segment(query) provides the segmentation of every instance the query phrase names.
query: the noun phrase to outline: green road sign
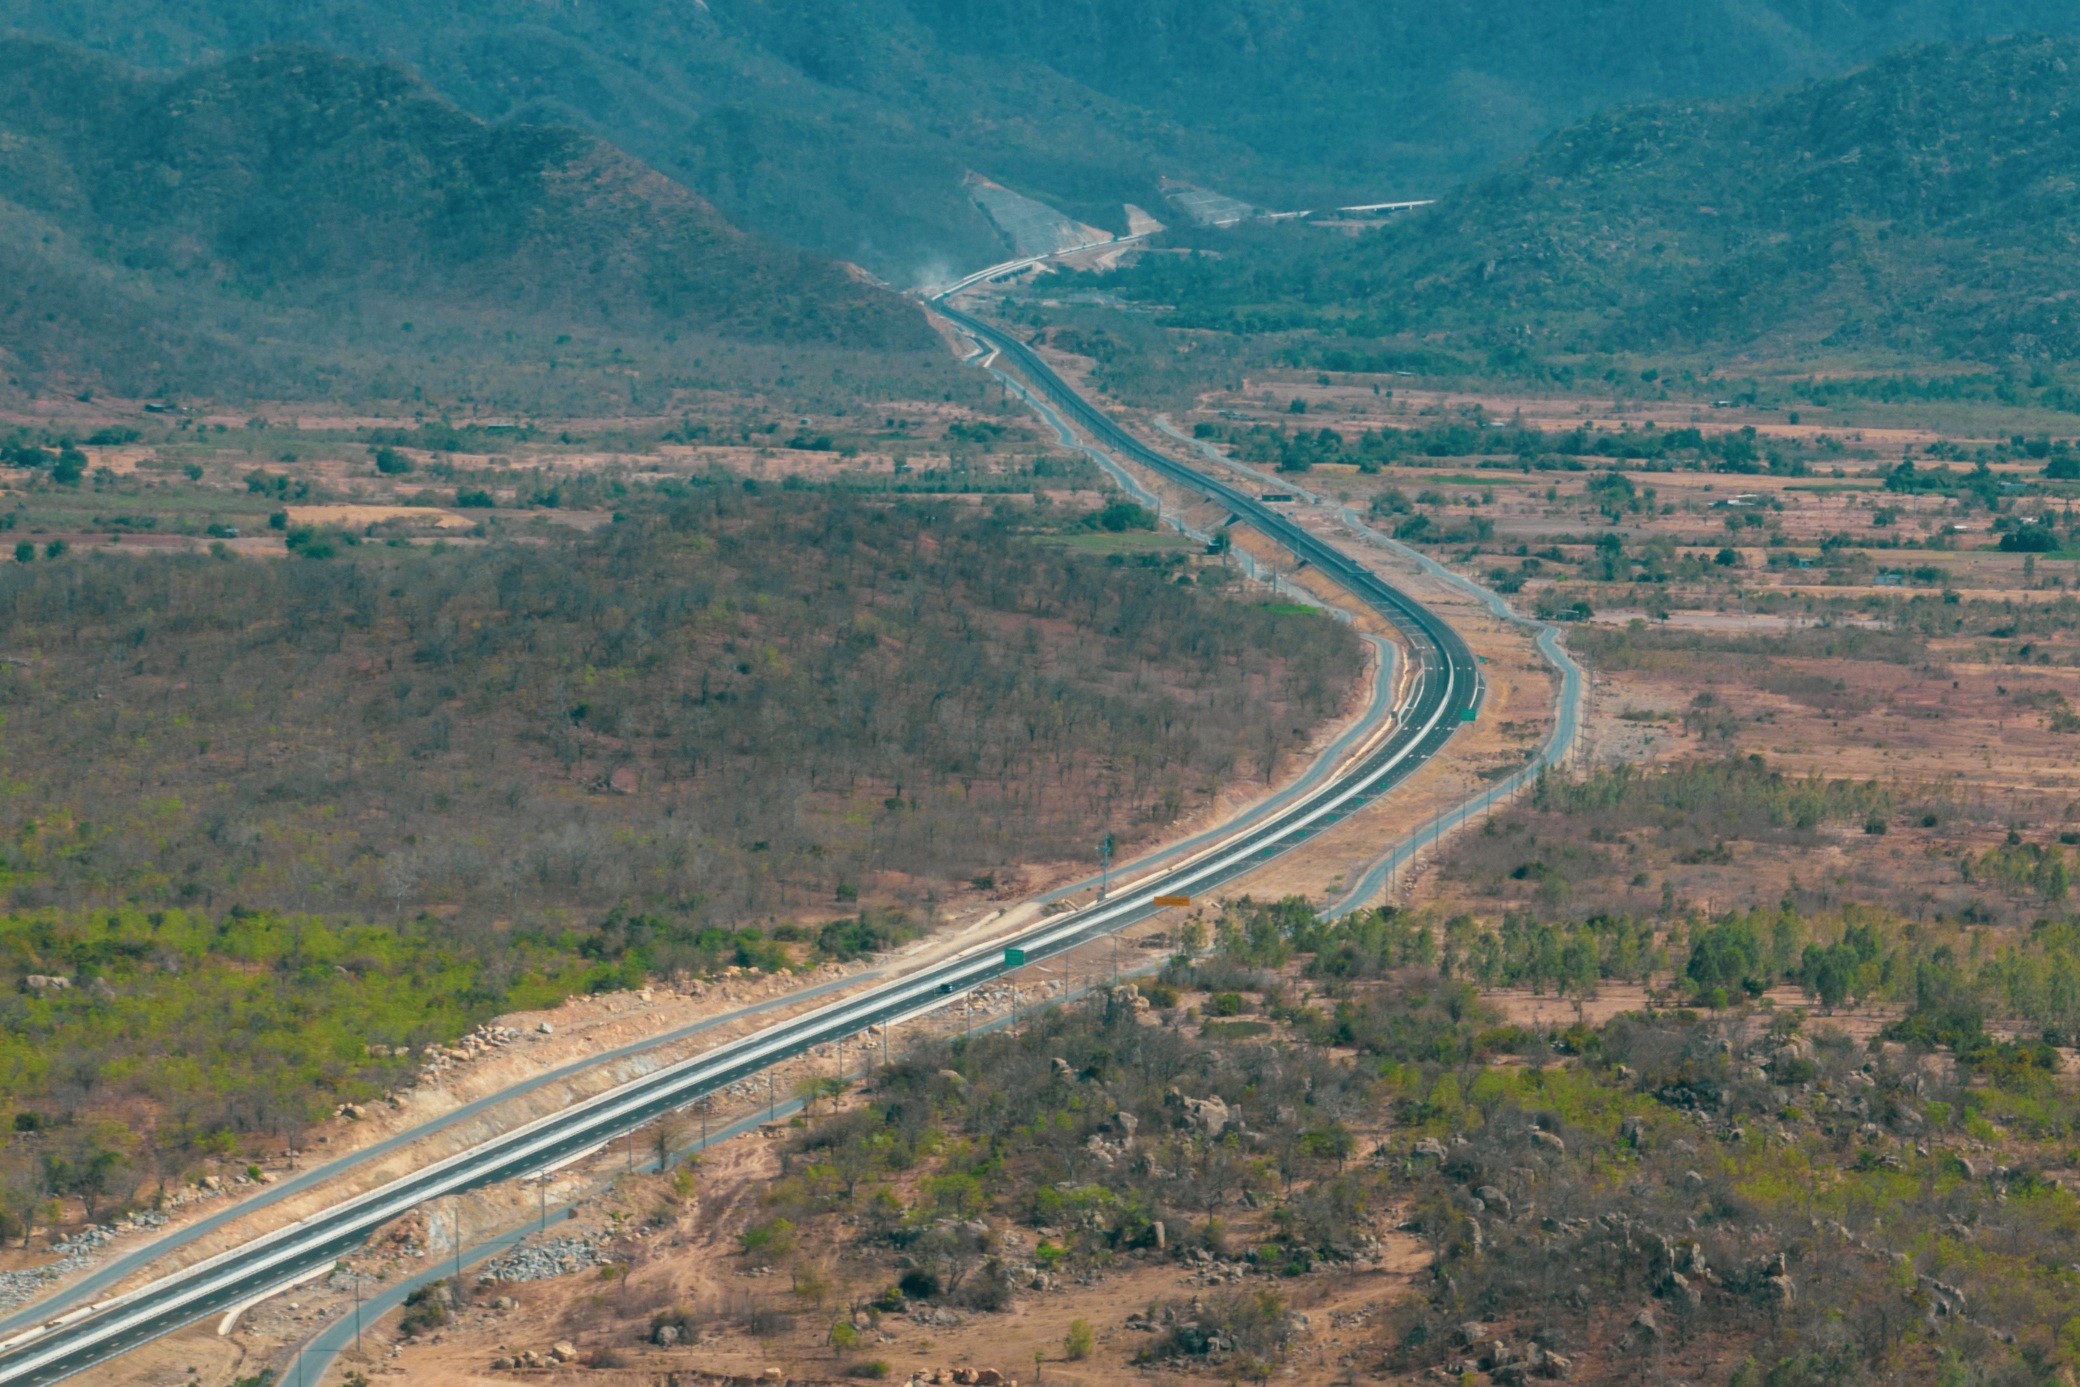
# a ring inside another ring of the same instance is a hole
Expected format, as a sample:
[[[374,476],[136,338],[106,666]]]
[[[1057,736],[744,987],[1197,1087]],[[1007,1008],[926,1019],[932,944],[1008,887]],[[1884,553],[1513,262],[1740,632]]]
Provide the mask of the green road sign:
[[[1012,947],[1006,947],[1004,955],[1004,965],[1013,967],[1022,966],[1027,962],[1026,954],[1023,949]]]

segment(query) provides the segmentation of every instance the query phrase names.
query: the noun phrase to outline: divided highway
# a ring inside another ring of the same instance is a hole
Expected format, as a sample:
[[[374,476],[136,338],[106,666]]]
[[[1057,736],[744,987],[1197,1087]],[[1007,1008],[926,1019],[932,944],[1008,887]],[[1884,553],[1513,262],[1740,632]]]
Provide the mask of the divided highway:
[[[1432,758],[1478,709],[1483,693],[1476,660],[1461,637],[1435,615],[1256,497],[1146,447],[1082,398],[1013,336],[942,303],[938,311],[1007,358],[1101,446],[1215,501],[1329,576],[1402,630],[1409,639],[1413,682],[1395,730],[1374,749],[1286,808],[1094,906],[1056,917],[1023,934],[925,967],[663,1068],[118,1297],[86,1306],[0,1342],[0,1385],[41,1384],[63,1379],[147,1340],[311,1275],[364,1241],[375,1229],[431,1199],[552,1168],[745,1076],[818,1045],[854,1037],[864,1028],[923,1014],[1007,971],[1002,946],[1021,948],[1027,963],[1037,963],[1158,913],[1155,897],[1203,894],[1292,849],[1377,799]]]

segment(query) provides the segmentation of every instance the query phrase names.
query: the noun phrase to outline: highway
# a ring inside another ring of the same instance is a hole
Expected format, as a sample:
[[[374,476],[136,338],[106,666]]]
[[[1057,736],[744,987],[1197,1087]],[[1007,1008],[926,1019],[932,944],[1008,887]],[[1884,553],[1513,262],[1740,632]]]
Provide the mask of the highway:
[[[1052,918],[1019,936],[993,942],[777,1023],[599,1094],[120,1296],[76,1309],[0,1342],[0,1385],[53,1383],[167,1332],[309,1275],[365,1241],[377,1228],[432,1199],[537,1172],[574,1158],[743,1077],[817,1046],[930,1011],[1008,971],[1003,947],[1019,948],[1030,965],[1157,914],[1156,896],[1199,896],[1264,864],[1364,808],[1429,761],[1478,710],[1483,692],[1476,659],[1456,632],[1419,604],[1255,496],[1148,448],[1079,396],[1016,338],[941,302],[938,311],[999,352],[1101,446],[1215,501],[1323,572],[1403,631],[1410,642],[1410,687],[1395,730],[1321,786],[1179,863],[1136,881],[1106,902]]]

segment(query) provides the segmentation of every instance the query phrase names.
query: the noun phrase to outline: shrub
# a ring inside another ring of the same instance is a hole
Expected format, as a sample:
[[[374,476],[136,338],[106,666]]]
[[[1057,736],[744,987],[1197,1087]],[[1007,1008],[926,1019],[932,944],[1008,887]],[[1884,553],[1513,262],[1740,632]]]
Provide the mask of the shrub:
[[[405,1302],[405,1312],[399,1323],[399,1331],[408,1337],[439,1327],[446,1322],[447,1316],[442,1293],[446,1284],[444,1280],[438,1280],[411,1291]]]

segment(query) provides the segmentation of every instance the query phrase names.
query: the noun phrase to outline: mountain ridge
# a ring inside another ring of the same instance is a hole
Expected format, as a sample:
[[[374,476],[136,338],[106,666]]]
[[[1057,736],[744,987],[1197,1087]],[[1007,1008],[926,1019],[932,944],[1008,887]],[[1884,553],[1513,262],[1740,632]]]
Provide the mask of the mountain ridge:
[[[692,192],[593,136],[568,128],[486,124],[400,71],[302,47],[275,48],[157,79],[63,45],[18,38],[0,41],[15,96],[0,119],[0,235],[13,242],[7,258],[72,285],[76,296],[161,338],[158,355],[194,353],[197,331],[165,321],[198,311],[217,320],[222,355],[251,360],[258,340],[279,333],[309,341],[336,331],[397,331],[400,318],[485,329],[583,331],[653,341],[678,334],[915,350],[929,341],[914,309],[840,265],[748,235]],[[64,332],[37,329],[20,293],[0,310],[18,330],[5,339],[33,364],[58,365]],[[41,293],[43,312],[67,316],[66,294]]]
[[[1325,248],[1263,238],[1234,242],[1226,259],[1153,260],[1111,286],[1133,297],[1175,304],[1180,325],[1317,329],[1354,336],[1441,335],[1491,351],[1733,350],[1749,354],[1877,351],[1981,359],[2080,357],[2066,268],[2080,239],[2080,186],[2067,171],[2080,161],[2080,40],[2029,36],[1961,46],[1915,45],[1850,73],[1783,93],[1708,103],[1663,103],[1604,112],[1552,137],[1531,154],[1372,237]]]
[[[2080,14],[2051,0],[1714,0],[1679,8],[1648,0],[1437,0],[1422,6],[1361,0],[1156,0],[1130,7],[1080,0],[1039,17],[1007,0],[722,0],[698,6],[653,0],[558,8],[516,0],[433,6],[422,0],[315,0],[291,9],[244,0],[110,0],[92,10],[47,0],[0,0],[0,25],[103,46],[131,60],[165,67],[292,40],[407,66],[480,117],[571,123],[603,136],[701,193],[739,225],[912,282],[939,265],[989,264],[998,242],[957,187],[967,168],[1043,197],[1077,220],[1119,229],[1121,203],[1147,201],[1164,174],[1215,187],[1262,206],[1311,206],[1428,196],[1532,146],[1540,137],[1611,103],[1736,92],[1824,76],[1909,41],[1970,39],[2027,29],[2073,32]]]

